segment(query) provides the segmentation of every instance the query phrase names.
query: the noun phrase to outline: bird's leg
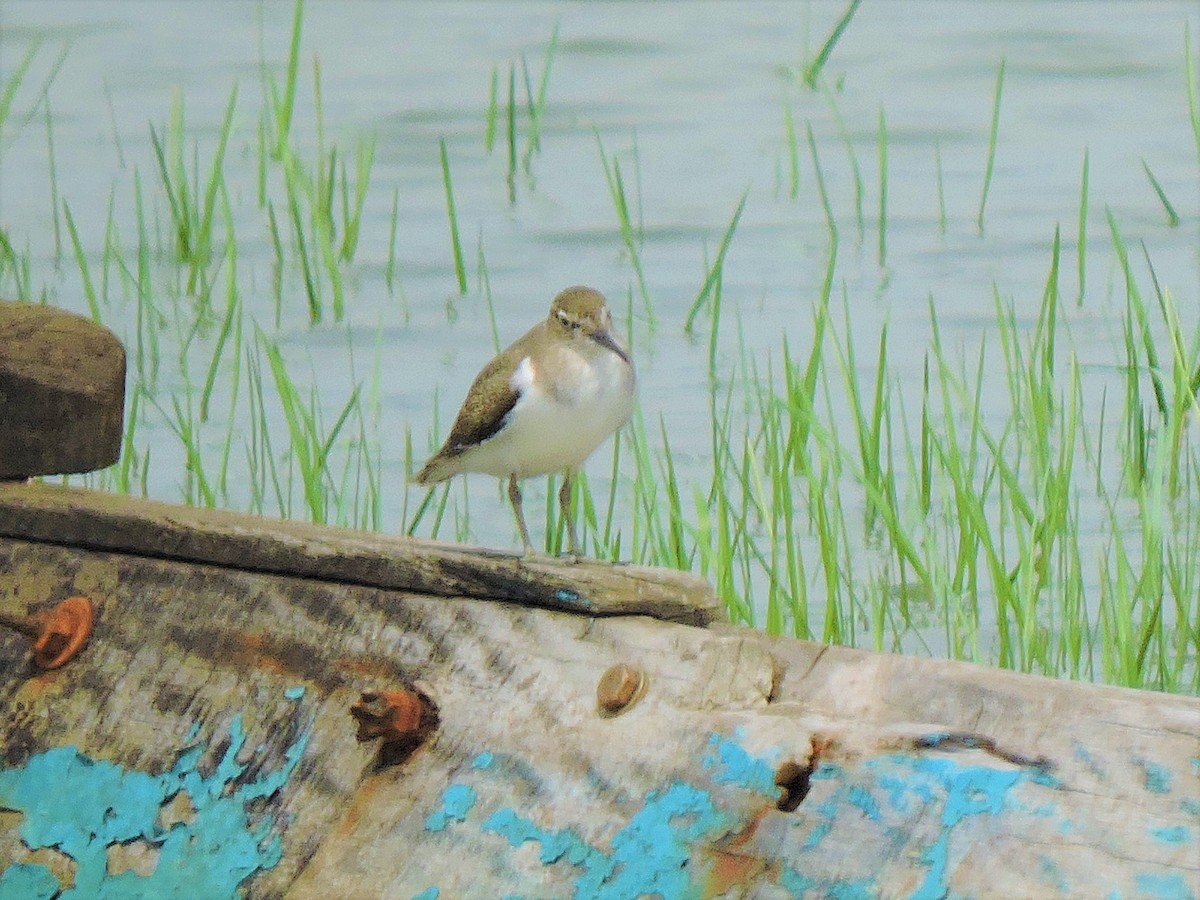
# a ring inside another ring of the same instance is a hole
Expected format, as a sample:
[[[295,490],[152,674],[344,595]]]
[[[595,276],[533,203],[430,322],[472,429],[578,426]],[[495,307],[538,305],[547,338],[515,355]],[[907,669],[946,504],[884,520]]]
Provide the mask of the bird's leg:
[[[563,481],[559,491],[560,514],[567,524],[569,543],[569,555],[573,557],[581,556],[574,519],[571,513],[570,504],[572,490],[573,474],[568,470],[564,475]]]
[[[508,486],[508,495],[513,508],[523,543],[524,555],[533,555],[535,551],[530,539],[523,512],[522,495],[518,483],[516,475],[510,475]]]

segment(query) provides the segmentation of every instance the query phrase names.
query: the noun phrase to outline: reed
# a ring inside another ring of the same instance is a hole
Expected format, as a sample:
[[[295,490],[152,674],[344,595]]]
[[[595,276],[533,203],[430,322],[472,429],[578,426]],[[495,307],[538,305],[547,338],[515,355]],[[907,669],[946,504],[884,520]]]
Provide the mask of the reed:
[[[1002,58],[997,73],[990,124],[985,169],[976,219],[977,228],[981,234],[984,228],[984,215],[994,169],[995,155],[998,135],[1001,104],[1006,66],[1006,60]]]
[[[994,663],[1023,671],[1185,692],[1200,691],[1200,459],[1193,424],[1200,416],[1200,329],[1131,225],[1105,206],[1107,230],[1088,235],[1090,157],[1083,150],[1077,221],[1044,229],[1044,279],[1016,298],[994,283],[986,322],[969,332],[940,318],[934,292],[916,315],[928,328],[924,340],[887,319],[867,326],[857,269],[862,259],[901,270],[907,235],[891,221],[889,178],[901,172],[901,127],[881,106],[874,130],[879,175],[878,244],[862,253],[864,182],[851,135],[821,70],[859,4],[853,0],[804,75],[827,94],[819,123],[802,123],[813,178],[800,179],[802,103],[784,100],[779,192],[801,205],[812,191],[827,247],[793,300],[797,325],[763,352],[749,350],[752,281],[730,251],[752,239],[743,220],[767,218],[753,184],[736,197],[713,251],[697,239],[704,263],[674,306],[663,303],[644,218],[639,144],[609,154],[608,134],[594,130],[604,180],[594,184],[616,213],[614,251],[629,257],[623,328],[640,359],[653,359],[659,329],[691,335],[708,413],[693,444],[647,405],[577,482],[574,499],[584,547],[594,556],[698,571],[714,583],[732,620],[803,638]],[[436,413],[427,432],[407,423],[386,444],[381,436],[385,387],[396,371],[381,329],[372,351],[353,339],[356,298],[372,290],[400,295],[406,324],[399,187],[377,183],[373,134],[337,142],[324,114],[320,63],[313,61],[311,110],[302,107],[298,88],[304,5],[296,3],[281,82],[263,64],[261,106],[235,84],[210,131],[198,130],[176,95],[98,223],[80,220],[55,171],[56,124],[44,99],[50,207],[69,264],[54,285],[79,293],[93,319],[124,324],[131,356],[128,413],[120,464],[83,480],[133,494],[172,477],[184,501],[375,529],[387,526],[407,534],[470,540],[484,512],[463,480],[422,491],[403,483],[443,430]],[[503,152],[511,204],[548,137],[548,85],[559,48],[555,26],[539,71],[524,56],[490,68],[482,143],[455,142],[462,154]],[[477,229],[474,282],[493,348],[503,343],[481,224],[459,219],[477,198],[455,195],[447,137],[437,146],[455,283],[460,296],[470,289],[460,229]],[[33,301],[47,282],[19,237],[0,229],[0,286]],[[1086,296],[1090,314],[1113,319],[1110,358],[1081,358],[1071,334]],[[1006,64],[996,74],[985,171],[974,221],[982,232],[994,167]],[[937,209],[926,218],[931,240],[946,239],[948,200],[941,145],[931,140]],[[564,537],[551,482],[545,486],[546,527],[538,536],[548,553],[561,549]],[[34,47],[0,87],[0,127],[10,115]],[[309,335],[327,342],[344,378],[333,381],[303,349]],[[1144,161],[1142,169],[1168,218],[1185,219]],[[1086,280],[1088,266],[1114,272],[1111,299]],[[860,247],[841,245],[838,225],[856,222]],[[1063,284],[1074,233],[1078,285]],[[1195,87],[1189,82],[1188,113],[1200,147]],[[906,384],[898,370],[910,359],[919,365],[919,382]],[[254,253],[272,272],[256,279]],[[1196,71],[1188,34],[1184,69]],[[1088,366],[1112,377],[1086,380]]]

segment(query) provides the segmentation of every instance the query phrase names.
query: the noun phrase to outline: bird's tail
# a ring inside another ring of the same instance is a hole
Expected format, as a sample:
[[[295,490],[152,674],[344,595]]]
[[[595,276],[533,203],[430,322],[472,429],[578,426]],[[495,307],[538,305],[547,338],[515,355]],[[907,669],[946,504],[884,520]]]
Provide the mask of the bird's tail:
[[[443,481],[457,474],[460,470],[453,457],[447,457],[439,453],[429,459],[418,473],[412,479],[414,483],[421,485],[429,485]]]

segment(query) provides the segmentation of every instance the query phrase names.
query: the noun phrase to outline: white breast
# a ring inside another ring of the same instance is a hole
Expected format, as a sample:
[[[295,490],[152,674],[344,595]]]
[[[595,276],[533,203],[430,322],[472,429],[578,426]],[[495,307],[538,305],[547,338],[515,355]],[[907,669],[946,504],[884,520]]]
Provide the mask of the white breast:
[[[614,354],[605,350],[590,358],[568,346],[554,353],[538,368],[528,356],[520,362],[509,382],[521,395],[501,431],[471,452],[465,468],[504,477],[512,473],[521,478],[567,470],[576,470],[603,441],[628,421],[634,405],[635,377],[632,368]]]

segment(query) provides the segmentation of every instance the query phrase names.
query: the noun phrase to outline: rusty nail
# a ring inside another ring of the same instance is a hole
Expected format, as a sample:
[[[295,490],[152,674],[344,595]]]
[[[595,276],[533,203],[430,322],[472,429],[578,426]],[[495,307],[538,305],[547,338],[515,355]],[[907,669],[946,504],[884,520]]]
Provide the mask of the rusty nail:
[[[71,596],[46,612],[34,615],[22,616],[0,611],[0,626],[10,628],[33,639],[33,660],[38,667],[46,670],[58,668],[73,658],[86,643],[91,634],[95,616],[94,606],[88,598],[80,596]]]
[[[358,701],[351,706],[350,713],[357,723],[356,739],[361,743],[381,737],[384,754],[394,761],[400,761],[416,749],[438,725],[439,718],[437,708],[424,692],[415,687],[379,692],[364,692]]]
[[[647,679],[644,673],[626,664],[622,663],[610,667],[602,676],[597,687],[597,704],[602,715],[614,716],[625,711],[637,702],[646,691]]]

